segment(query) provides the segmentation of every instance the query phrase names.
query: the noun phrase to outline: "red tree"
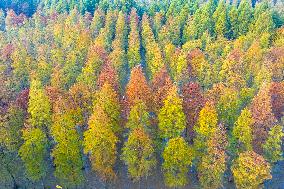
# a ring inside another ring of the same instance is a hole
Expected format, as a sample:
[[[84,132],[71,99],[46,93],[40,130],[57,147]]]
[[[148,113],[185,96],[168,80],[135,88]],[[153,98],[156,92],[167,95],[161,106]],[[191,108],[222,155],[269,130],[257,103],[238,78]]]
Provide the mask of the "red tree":
[[[155,111],[156,113],[162,107],[164,103],[163,102],[166,97],[167,97],[169,89],[173,88],[173,84],[169,75],[168,74],[166,67],[164,67],[158,72],[154,75],[151,85],[152,89],[153,99],[153,108]]]
[[[277,120],[280,121],[281,117],[284,116],[284,83],[283,81],[281,82],[273,82],[271,85],[270,89],[271,99],[272,111]]]
[[[97,85],[99,89],[107,82],[111,85],[114,90],[118,93],[120,88],[119,85],[119,79],[118,74],[116,70],[108,61],[103,67],[101,71],[99,77],[98,75]]]
[[[253,145],[254,149],[257,153],[261,154],[263,150],[262,147],[266,140],[267,139],[269,130],[273,127],[276,121],[276,120],[273,113],[272,112],[271,100],[270,91],[270,85],[265,83],[264,83],[260,89],[258,93],[254,98],[252,102],[251,108],[252,116],[255,122],[253,128]]]
[[[140,65],[138,65],[132,69],[129,82],[127,85],[126,90],[126,96],[127,98],[128,106],[131,107],[135,104],[136,101],[141,100],[146,104],[149,109],[151,104],[152,104],[151,99],[151,90],[149,86],[148,85],[147,81]]]
[[[188,83],[184,85],[183,84],[182,91],[183,105],[184,113],[186,114],[187,122],[186,135],[192,140],[194,136],[193,126],[194,126],[198,118],[200,110],[201,110],[204,105],[205,101],[199,84],[197,83],[195,83],[191,82],[193,83]]]

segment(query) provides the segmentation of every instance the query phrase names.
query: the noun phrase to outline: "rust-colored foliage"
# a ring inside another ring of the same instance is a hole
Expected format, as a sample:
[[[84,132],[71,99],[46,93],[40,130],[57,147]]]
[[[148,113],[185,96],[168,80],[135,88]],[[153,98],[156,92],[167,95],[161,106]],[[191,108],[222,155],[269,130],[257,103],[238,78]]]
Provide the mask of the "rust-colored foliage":
[[[28,107],[29,95],[29,89],[25,89],[21,91],[18,95],[16,99],[16,105],[26,112]]]
[[[183,84],[182,90],[183,106],[183,110],[185,114],[187,119],[187,123],[186,132],[187,137],[190,137],[190,139],[193,139],[194,135],[193,127],[195,124],[198,118],[200,110],[201,110],[204,105],[205,101],[199,84],[197,83],[192,82],[184,85]]]
[[[201,66],[200,63],[201,60],[205,59],[204,55],[200,49],[195,49],[191,51],[187,54],[187,59],[189,74],[195,76],[197,76],[198,72],[199,68],[200,70],[199,66]]]
[[[166,67],[165,67],[155,74],[151,84],[153,97],[153,110],[154,108],[155,112],[158,112],[159,110],[163,105],[164,100],[167,96],[168,95],[168,91],[173,87],[173,84],[169,75],[168,74]]]
[[[281,81],[283,80],[284,60],[284,47],[276,47],[278,48],[274,48],[267,54],[266,59],[269,63],[269,66],[271,70],[272,74],[272,79],[275,81]]]
[[[69,93],[76,107],[81,109],[85,122],[86,124],[90,114],[91,116],[93,101],[93,94],[91,90],[87,85],[80,83],[76,83],[69,89]]]
[[[63,91],[60,89],[55,87],[49,86],[48,85],[45,89],[45,91],[48,97],[50,102],[51,102],[53,112],[55,107],[54,106],[57,100],[58,101],[60,97],[61,96],[63,95]]]
[[[136,101],[140,100],[144,102],[148,108],[151,108],[151,90],[149,86],[148,85],[147,81],[143,72],[140,64],[132,69],[129,82],[126,89],[126,94],[129,108],[130,107],[132,107],[135,103]]]
[[[103,67],[101,71],[99,77],[98,75],[97,85],[99,89],[107,82],[109,83],[116,92],[119,92],[119,78],[116,70],[108,61]]]
[[[284,116],[284,83],[283,81],[281,82],[273,82],[271,85],[270,89],[271,99],[272,111],[277,120],[280,121],[281,117]]]
[[[258,93],[254,98],[252,102],[251,108],[252,116],[255,122],[253,128],[253,145],[254,149],[256,152],[261,154],[263,150],[262,147],[266,140],[268,135],[268,131],[272,128],[276,121],[276,120],[273,114],[272,109],[270,91],[270,84],[268,84],[264,83],[260,89]]]
[[[14,11],[14,10],[11,9],[7,11],[6,22],[5,20],[6,24],[6,28],[11,28],[18,27],[23,25],[25,20],[27,19],[25,15],[21,13],[22,14],[17,15]]]
[[[9,43],[10,44],[7,44],[3,47],[1,51],[1,55],[3,59],[4,60],[8,60],[11,56],[14,50],[14,48],[13,44]]]

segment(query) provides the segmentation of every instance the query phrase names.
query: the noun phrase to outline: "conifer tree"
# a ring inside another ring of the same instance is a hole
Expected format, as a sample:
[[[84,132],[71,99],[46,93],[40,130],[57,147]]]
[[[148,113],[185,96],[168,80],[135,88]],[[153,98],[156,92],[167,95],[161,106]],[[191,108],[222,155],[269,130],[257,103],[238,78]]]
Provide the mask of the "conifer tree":
[[[160,110],[158,116],[158,122],[159,120],[158,126],[160,131],[161,137],[166,138],[164,139],[169,139],[180,136],[181,134],[184,130],[186,126],[186,118],[183,112],[182,104],[182,100],[179,96],[178,94],[177,87],[175,86],[173,87],[172,87],[168,93],[168,95],[164,101],[164,105]]]
[[[31,86],[29,94],[28,112],[30,117],[29,118],[29,122],[32,126],[32,127],[41,129],[43,131],[47,132],[51,124],[51,106],[48,98],[42,86],[40,81],[34,78],[31,82]]]
[[[168,94],[168,92],[173,86],[173,84],[169,75],[168,74],[166,67],[163,67],[159,72],[155,74],[151,83],[151,86],[153,94],[153,108],[155,112],[158,112],[163,105],[164,103],[164,101]]]
[[[233,137],[237,140],[237,144],[236,149],[237,147],[238,152],[242,152],[250,150],[252,150],[252,140],[253,138],[252,133],[252,129],[254,121],[253,120],[252,115],[249,109],[246,108],[242,110],[241,114],[237,120],[233,129],[232,133]]]
[[[117,152],[116,148],[118,139],[112,130],[112,125],[108,117],[101,107],[96,107],[94,110],[93,115],[90,117],[88,125],[89,126],[88,130],[84,132],[84,153],[89,155],[92,167],[93,170],[98,173],[101,178],[106,181],[115,179],[116,175],[114,169],[114,165],[116,161],[116,156]]]
[[[254,120],[253,131],[253,149],[258,153],[262,154],[263,150],[263,145],[267,139],[268,135],[268,131],[275,125],[276,121],[276,120],[272,112],[271,103],[271,97],[269,92],[270,84],[263,83],[263,84],[257,95],[253,98],[252,102],[251,109],[252,116]]]
[[[136,11],[136,9],[132,9],[130,15],[130,31],[128,37],[128,49],[127,54],[129,66],[130,70],[131,69],[141,63],[140,48],[140,41],[138,23],[138,17]]]
[[[113,42],[112,44],[112,48],[113,50],[109,55],[109,59],[113,67],[115,68],[119,78],[119,82],[122,88],[123,89],[124,89],[127,83],[127,78],[129,74],[129,65],[128,65],[126,52],[121,46],[121,45],[120,41],[116,38]]]
[[[169,140],[167,145],[162,155],[164,160],[162,167],[164,174],[165,182],[167,186],[172,187],[181,187],[187,184],[188,180],[187,179],[187,174],[189,166],[192,164],[193,154],[190,148],[183,138],[181,137],[177,137]]]
[[[225,128],[221,125],[219,125],[216,131],[210,138],[207,143],[208,149],[206,153],[201,159],[200,163],[199,163],[197,168],[198,172],[199,180],[201,184],[202,188],[215,189],[221,188],[223,180],[224,174],[224,173],[226,169],[226,161],[227,159],[226,148],[228,144]]]
[[[52,151],[52,155],[54,159],[55,171],[55,175],[59,180],[62,185],[67,187],[70,186],[76,186],[80,184],[83,180],[83,174],[82,170],[83,164],[81,150],[82,145],[79,134],[76,129],[76,121],[73,116],[71,110],[66,110],[61,112],[55,112],[55,115],[53,117],[53,124],[51,128],[51,133],[56,143],[55,147]],[[65,100],[64,98],[59,100]]]
[[[89,51],[87,57],[87,61],[85,65],[82,69],[82,71],[80,75],[78,76],[77,81],[81,82],[93,88],[95,88],[98,75],[101,68],[104,63],[108,62],[107,55],[106,51],[105,50],[102,45],[98,44],[99,43],[94,43],[94,44],[90,46]]]
[[[273,127],[272,127],[270,131],[267,139],[264,145],[263,144],[264,152],[264,156],[270,163],[274,163],[283,159],[282,143],[284,135],[283,131],[283,127],[281,125],[277,125]]]
[[[148,134],[151,129],[150,119],[150,115],[147,110],[147,107],[143,101],[136,101],[135,105],[131,108],[126,125],[126,127],[130,129],[131,130],[133,130],[139,127],[142,127]]]
[[[101,108],[108,117],[109,122],[111,126],[112,131],[116,134],[120,133],[122,128],[121,129],[120,123],[121,119],[120,110],[120,106],[118,96],[114,89],[113,89],[111,85],[106,82],[99,91],[98,90],[94,97],[94,108]]]
[[[194,130],[196,133],[196,137],[194,140],[194,144],[196,152],[199,155],[203,155],[205,151],[206,153],[207,147],[206,143],[214,133],[216,132],[218,120],[217,113],[215,109],[213,104],[209,102],[207,102],[204,107],[200,111],[198,120],[195,126],[194,125]]]
[[[92,22],[90,28],[92,32],[93,35],[91,35],[95,38],[99,35],[100,29],[103,28],[104,25],[105,15],[104,11],[103,11],[99,8],[95,10],[93,20],[92,18]]]
[[[239,36],[244,35],[249,31],[249,27],[251,23],[252,19],[252,9],[250,3],[246,0],[242,0],[238,8],[238,34]]]
[[[28,177],[34,181],[38,181],[44,179],[47,173],[47,164],[46,160],[48,153],[47,149],[47,145],[48,143],[47,138],[44,132],[38,128],[36,128],[30,127],[32,128],[27,128],[23,130],[23,138],[24,142],[23,144],[18,151],[19,155],[23,161],[27,171]]]
[[[264,158],[260,155],[252,151],[248,151],[241,153],[238,158],[238,159],[235,160],[231,169],[233,174],[236,186],[236,188],[240,189],[251,188],[259,188],[264,181],[272,178],[271,173],[270,175],[271,168],[268,162],[266,162]]]
[[[153,143],[150,137],[145,131],[143,127],[137,127],[130,132],[128,139],[124,146],[122,150],[122,158],[125,162],[128,167],[128,171],[130,175],[134,180],[135,181],[139,180],[143,177],[146,177],[150,175],[152,171],[156,164],[156,160],[154,152]]]
[[[151,90],[147,83],[147,81],[143,73],[142,68],[139,64],[138,66],[137,66],[131,70],[130,80],[129,81],[126,88],[126,95],[128,103],[128,104],[130,107],[134,105],[136,102],[137,101],[141,100],[142,101],[146,104],[147,108],[152,108],[150,107],[151,103]]]
[[[198,83],[191,82],[183,85],[181,91],[182,89],[183,106],[183,110],[186,116],[187,120],[186,132],[186,136],[189,137],[190,140],[193,140],[194,134],[193,127],[196,123],[198,119],[199,115],[199,113],[204,105],[205,101],[204,96],[202,93],[200,86]]]

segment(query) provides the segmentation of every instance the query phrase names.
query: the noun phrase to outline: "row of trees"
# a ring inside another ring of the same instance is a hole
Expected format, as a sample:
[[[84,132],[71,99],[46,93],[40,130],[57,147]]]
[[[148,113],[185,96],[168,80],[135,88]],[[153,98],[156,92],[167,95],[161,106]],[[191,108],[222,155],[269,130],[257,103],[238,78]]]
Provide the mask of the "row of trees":
[[[224,182],[226,175],[232,175],[237,188],[257,188],[266,180],[271,179],[271,169],[277,161],[282,160],[283,116],[284,99],[283,66],[283,28],[278,28],[280,22],[273,16],[271,8],[266,3],[260,4],[253,8],[244,0],[238,8],[221,3],[210,1],[201,7],[192,15],[184,10],[177,16],[175,7],[170,13],[158,12],[140,17],[136,10],[132,9],[128,15],[122,11],[107,9],[96,9],[93,18],[88,14],[82,15],[75,9],[68,14],[50,13],[39,11],[29,18],[9,10],[5,18],[2,13],[0,40],[1,55],[0,62],[1,71],[0,84],[1,123],[0,128],[2,180],[16,185],[22,175],[33,181],[45,183],[48,175],[54,170],[54,175],[60,184],[67,187],[75,187],[84,184],[85,169],[89,161],[93,171],[104,181],[110,183],[117,178],[118,165],[121,159],[127,167],[129,177],[136,181],[149,176],[156,168],[161,167],[166,185],[172,187],[185,186],[188,182],[188,169],[195,169],[201,186],[205,188],[220,188]],[[233,10],[237,13],[229,19],[221,15],[228,14]],[[234,25],[232,19],[236,19]]]

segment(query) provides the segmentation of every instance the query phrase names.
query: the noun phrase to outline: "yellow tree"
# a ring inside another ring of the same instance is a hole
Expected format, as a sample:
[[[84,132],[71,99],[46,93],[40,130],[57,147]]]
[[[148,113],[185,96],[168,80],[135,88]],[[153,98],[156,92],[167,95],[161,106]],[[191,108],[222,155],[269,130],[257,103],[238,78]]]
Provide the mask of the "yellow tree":
[[[270,175],[271,168],[268,162],[266,162],[264,158],[260,155],[252,151],[248,151],[241,153],[238,158],[234,162],[232,166],[232,171],[237,189],[260,188],[264,181],[272,178],[271,173]]]
[[[98,173],[103,180],[107,181],[115,179],[116,175],[113,168],[116,161],[117,147],[118,138],[117,138],[112,130],[112,125],[109,118],[103,110],[103,109],[97,106],[94,110],[93,115],[90,117],[88,125],[89,126],[87,130],[84,134],[84,153],[89,155],[92,167],[93,170]]]
[[[184,130],[186,126],[186,118],[184,112],[183,114],[182,100],[179,96],[177,91],[177,87],[173,86],[168,93],[168,95],[164,101],[164,105],[160,110],[158,116],[158,122],[159,120],[158,126],[160,131],[161,137],[168,139],[180,136],[181,134]]]
[[[162,166],[163,171],[166,185],[170,187],[181,187],[187,184],[188,182],[187,178],[187,174],[189,167],[192,163],[193,155],[192,151],[186,142],[182,137],[177,137],[169,140],[167,145],[162,155],[164,160]]]

